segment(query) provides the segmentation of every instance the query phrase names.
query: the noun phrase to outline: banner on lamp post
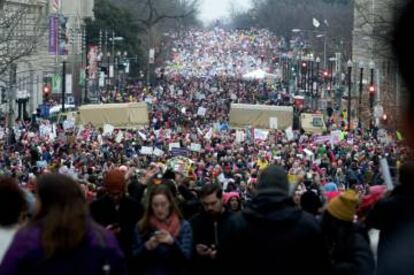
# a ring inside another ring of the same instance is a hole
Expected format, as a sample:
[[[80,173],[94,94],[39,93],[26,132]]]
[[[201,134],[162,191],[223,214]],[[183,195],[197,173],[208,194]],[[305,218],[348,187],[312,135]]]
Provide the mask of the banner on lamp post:
[[[50,16],[49,19],[49,27],[48,25],[49,32],[48,51],[50,55],[55,55],[57,54],[58,46],[58,17],[56,16]]]
[[[66,86],[66,94],[72,94],[72,74],[66,74],[65,84]]]
[[[149,51],[149,62],[150,64],[154,64],[155,58],[155,49],[153,48],[152,47]]]

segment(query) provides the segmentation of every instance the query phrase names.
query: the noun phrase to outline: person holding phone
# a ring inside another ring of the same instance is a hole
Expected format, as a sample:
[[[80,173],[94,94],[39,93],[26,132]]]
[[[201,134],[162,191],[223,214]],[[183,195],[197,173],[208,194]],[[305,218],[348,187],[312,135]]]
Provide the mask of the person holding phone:
[[[154,187],[151,191],[143,218],[139,221],[135,231],[133,243],[133,256],[138,268],[136,274],[186,274],[188,263],[191,257],[192,251],[192,231],[189,222],[183,219],[168,185],[161,184]]]
[[[195,253],[192,264],[191,274],[212,274],[219,273],[221,269],[217,259],[217,255],[224,240],[229,237],[228,232],[229,234],[230,219],[233,214],[224,207],[223,194],[221,187],[216,184],[207,184],[202,189],[200,193],[200,198],[204,211],[190,220],[193,229],[194,239],[194,249]]]

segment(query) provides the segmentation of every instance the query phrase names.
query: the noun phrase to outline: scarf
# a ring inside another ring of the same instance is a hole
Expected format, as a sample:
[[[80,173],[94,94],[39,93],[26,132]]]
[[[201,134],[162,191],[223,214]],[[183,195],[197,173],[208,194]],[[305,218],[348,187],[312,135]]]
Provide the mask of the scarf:
[[[163,230],[161,229],[168,231],[174,238],[178,237],[181,228],[179,216],[175,213],[173,213],[164,221],[159,221],[156,217],[152,216],[150,219],[150,223],[151,227],[156,229],[159,230]]]

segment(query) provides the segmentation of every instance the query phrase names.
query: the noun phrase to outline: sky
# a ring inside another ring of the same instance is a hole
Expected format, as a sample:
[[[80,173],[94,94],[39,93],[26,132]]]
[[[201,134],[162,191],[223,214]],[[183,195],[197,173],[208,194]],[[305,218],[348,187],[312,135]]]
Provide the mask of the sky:
[[[201,0],[200,13],[200,18],[204,23],[208,23],[220,18],[229,16],[230,3],[237,3],[236,8],[242,10],[247,9],[250,4],[250,0]]]

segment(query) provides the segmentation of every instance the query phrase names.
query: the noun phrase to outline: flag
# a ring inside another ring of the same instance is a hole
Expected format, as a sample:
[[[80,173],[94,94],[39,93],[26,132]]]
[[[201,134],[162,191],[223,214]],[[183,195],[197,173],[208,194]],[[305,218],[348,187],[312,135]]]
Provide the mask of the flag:
[[[80,72],[79,85],[83,87],[84,87],[86,78],[85,70],[83,69],[81,69]]]
[[[397,140],[399,141],[403,140],[402,134],[398,131],[396,131]]]
[[[52,78],[52,92],[55,93],[59,93],[61,90],[61,84],[62,80],[61,76],[56,74]]]
[[[315,18],[313,18],[313,25],[316,29],[317,28],[320,26],[320,22]]]

